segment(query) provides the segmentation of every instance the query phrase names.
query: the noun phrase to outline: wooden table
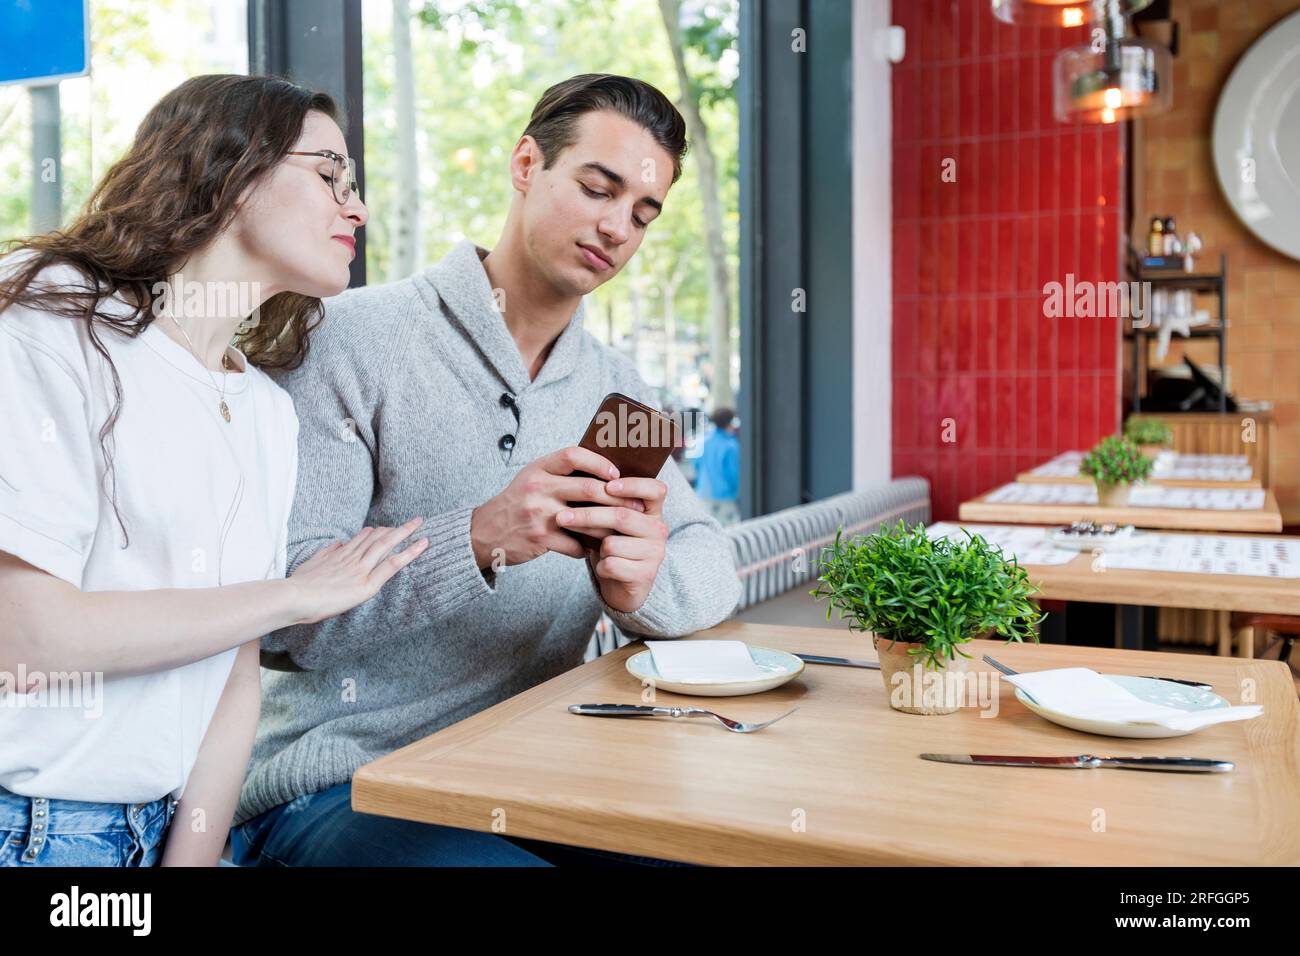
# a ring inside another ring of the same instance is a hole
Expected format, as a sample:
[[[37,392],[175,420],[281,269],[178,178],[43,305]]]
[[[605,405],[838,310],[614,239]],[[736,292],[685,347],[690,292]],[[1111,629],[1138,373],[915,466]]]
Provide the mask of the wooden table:
[[[1094,568],[1094,555],[1090,551],[1080,553],[1067,563],[1052,565],[1024,563],[1032,581],[1041,588],[1037,598],[1121,605],[1129,608],[1162,607],[1300,615],[1300,579],[1237,575],[1159,571],[1106,567]],[[1142,645],[1143,621],[1138,617],[1125,621],[1122,630],[1126,647],[1140,649]],[[1219,654],[1226,657],[1233,652],[1226,620],[1219,634]],[[1232,535],[1232,537],[1258,538],[1270,543],[1280,540],[1272,535]],[[1194,533],[1169,531],[1173,535]],[[1244,656],[1251,656],[1247,645]],[[1041,528],[1046,533],[1050,526]]]
[[[1041,720],[1016,701],[1009,684],[997,684],[998,716],[981,718],[978,708],[930,718],[891,711],[878,671],[810,664],[797,680],[765,694],[736,698],[688,698],[659,691],[655,703],[707,706],[741,720],[772,717],[797,703],[800,711],[756,735],[735,735],[704,719],[593,718],[568,714],[569,703],[641,702],[641,686],[623,667],[640,643],[610,653],[358,769],[353,779],[353,809],[363,812],[485,831],[531,838],[704,864],[1211,865],[1300,865],[1300,738],[1295,690],[1286,668],[1280,662],[1062,646],[1018,646],[977,640],[969,647],[976,657],[987,651],[1017,669],[1086,665],[1105,672],[1205,679],[1235,705],[1248,677],[1265,714],[1255,720],[1214,726],[1191,736],[1147,741],[1084,735]],[[1222,775],[959,766],[920,760],[921,752],[1013,754],[1183,755],[1234,760],[1236,771]],[[860,633],[728,623],[692,637],[732,639],[793,652],[875,658],[870,641]]]
[[[1117,508],[1082,504],[1038,504],[989,502],[985,500],[992,491],[960,504],[958,517],[962,521],[1021,524],[1067,525],[1077,520],[1131,524],[1143,528],[1246,532],[1280,532],[1284,526],[1273,490],[1265,490],[1264,508],[1252,510],[1234,510],[1192,509],[1126,506]]]

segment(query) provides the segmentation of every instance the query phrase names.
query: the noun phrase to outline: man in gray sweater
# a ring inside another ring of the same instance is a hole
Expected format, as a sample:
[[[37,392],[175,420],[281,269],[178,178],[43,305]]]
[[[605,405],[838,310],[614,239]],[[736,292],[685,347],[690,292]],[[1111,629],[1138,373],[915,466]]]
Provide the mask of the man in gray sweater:
[[[579,665],[602,610],[630,634],[673,638],[715,625],[734,611],[740,591],[729,542],[670,459],[657,479],[616,478],[607,459],[574,447],[603,397],[614,390],[645,401],[649,390],[632,365],[584,332],[582,297],[617,274],[635,252],[677,178],[686,148],[684,121],[664,95],[643,81],[588,74],[560,83],[545,93],[509,161],[514,197],[502,235],[490,254],[463,240],[436,266],[400,282],[353,290],[329,301],[304,366],[280,377],[300,415],[300,463],[290,528],[289,571],[334,540],[423,515],[428,548],[372,600],[336,618],[277,631],[263,639],[263,711],[235,822],[235,860],[242,865],[537,865],[536,845],[484,833],[355,813],[350,808],[350,775],[364,764]],[[599,539],[599,551],[586,552],[565,527]]]

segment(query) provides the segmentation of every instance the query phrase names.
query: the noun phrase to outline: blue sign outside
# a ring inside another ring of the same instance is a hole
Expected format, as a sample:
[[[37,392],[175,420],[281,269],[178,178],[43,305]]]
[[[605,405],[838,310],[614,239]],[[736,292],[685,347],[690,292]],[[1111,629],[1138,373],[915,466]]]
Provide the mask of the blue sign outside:
[[[89,73],[89,21],[88,0],[0,0],[0,84],[44,85]]]

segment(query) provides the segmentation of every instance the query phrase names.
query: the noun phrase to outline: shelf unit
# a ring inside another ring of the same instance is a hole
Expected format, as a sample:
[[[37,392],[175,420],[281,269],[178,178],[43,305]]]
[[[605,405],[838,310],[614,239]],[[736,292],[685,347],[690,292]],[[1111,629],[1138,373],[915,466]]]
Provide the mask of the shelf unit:
[[[1226,384],[1227,282],[1226,254],[1220,254],[1220,267],[1217,273],[1191,273],[1171,271],[1144,272],[1140,269],[1138,257],[1130,250],[1128,272],[1132,281],[1147,284],[1153,294],[1156,290],[1186,291],[1216,295],[1218,303],[1218,322],[1214,325],[1193,327],[1190,331],[1190,338],[1215,338],[1218,342],[1219,385],[1219,412],[1226,412],[1227,388]],[[1160,333],[1158,328],[1134,328],[1130,317],[1123,334],[1130,343],[1134,374],[1133,381],[1132,412],[1141,411],[1142,390],[1147,376],[1148,348],[1151,339]],[[1149,300],[1146,304],[1149,311],[1152,304]]]

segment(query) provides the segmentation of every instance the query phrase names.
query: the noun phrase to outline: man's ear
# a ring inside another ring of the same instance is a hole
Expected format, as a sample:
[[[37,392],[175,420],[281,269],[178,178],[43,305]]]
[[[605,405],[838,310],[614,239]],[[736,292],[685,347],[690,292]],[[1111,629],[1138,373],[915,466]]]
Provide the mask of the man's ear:
[[[539,146],[531,135],[523,135],[512,152],[509,165],[512,185],[518,192],[526,194],[537,174],[543,168],[543,156]]]

